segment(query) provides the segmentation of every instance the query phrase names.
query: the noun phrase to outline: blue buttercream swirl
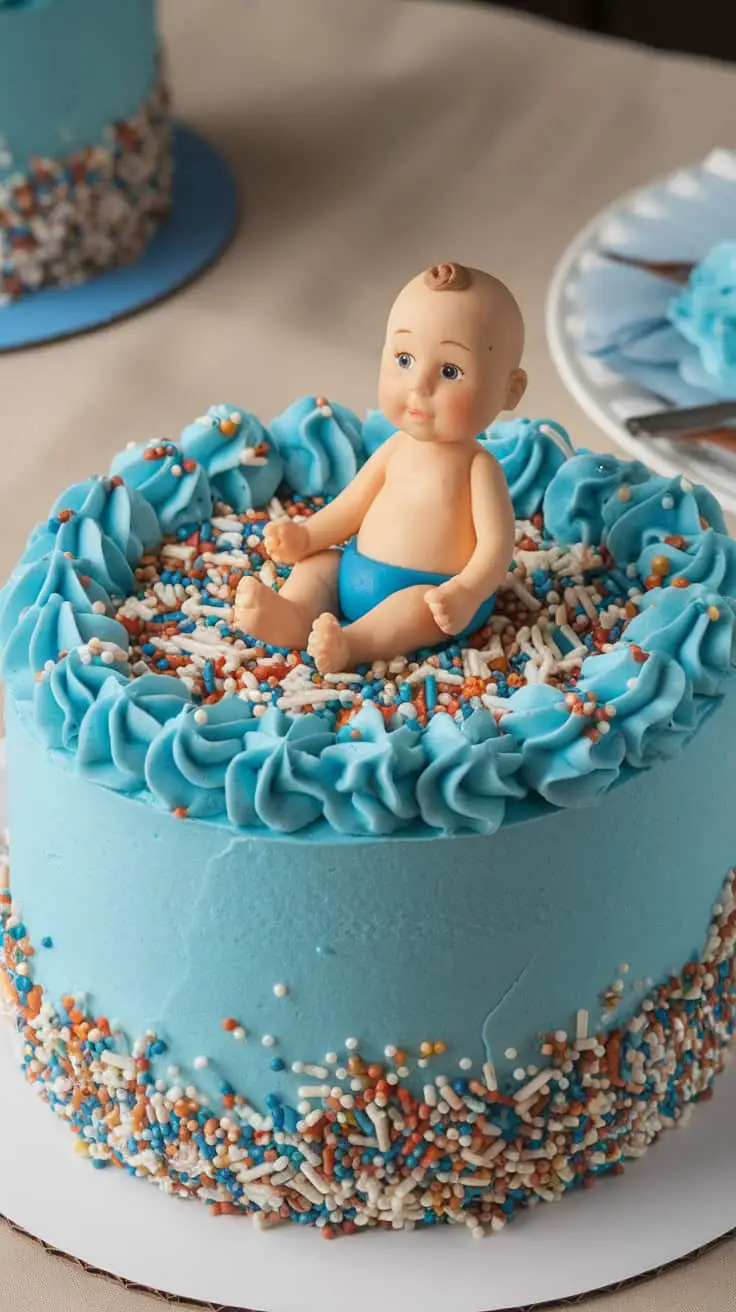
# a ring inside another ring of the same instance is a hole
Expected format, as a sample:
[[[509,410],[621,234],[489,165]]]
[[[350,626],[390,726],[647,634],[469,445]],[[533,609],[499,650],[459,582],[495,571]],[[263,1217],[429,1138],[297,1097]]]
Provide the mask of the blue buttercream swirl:
[[[342,491],[355,476],[364,456],[361,427],[358,416],[343,406],[310,396],[297,400],[271,423],[271,435],[283,459],[286,481],[297,494],[304,496],[332,496]]]
[[[95,519],[74,515],[60,526],[52,537],[51,554],[70,556],[86,563],[86,571],[108,594],[123,598],[135,591],[134,575],[126,557],[114,541],[105,534]],[[48,538],[46,534],[40,534],[30,539],[21,563],[26,563],[46,559],[49,555]]]
[[[36,559],[48,553],[58,545],[58,537],[69,515],[96,522],[102,533],[121,551],[131,568],[135,568],[144,552],[151,550],[160,542],[161,532],[157,517],[151,505],[119,477],[92,477],[83,482],[72,485],[55,501],[46,524],[37,526],[29,538],[24,559]]]
[[[727,597],[736,598],[736,542],[727,535],[710,528],[688,543],[683,538],[681,546],[677,540],[652,543],[644,547],[637,561],[637,570],[641,578],[651,576],[654,558],[665,556],[670,563],[670,570],[666,577],[668,582],[677,577],[686,579],[691,583],[699,583]]]
[[[147,674],[125,681],[111,679],[103,683],[93,704],[89,706],[81,721],[77,747],[77,766],[82,774],[113,790],[135,793],[145,788],[145,763],[148,750],[159,734],[162,726],[172,720],[189,701],[188,691],[178,678],[165,675]]]
[[[97,659],[85,659],[76,648],[56,663],[49,673],[36,683],[34,697],[34,716],[40,735],[48,747],[73,751],[84,718],[107,686],[115,688],[128,682],[128,669],[122,664],[110,666]]]
[[[367,456],[371,456],[385,441],[397,431],[397,427],[379,409],[372,409],[368,411],[362,427],[362,438],[365,451]]]
[[[709,527],[720,533],[727,533],[724,517],[718,502],[704,487],[694,486],[679,476],[668,478],[652,475],[647,480],[633,485],[623,485],[608,498],[603,507],[604,542],[618,564],[636,563],[646,545],[664,542],[668,536],[681,536],[687,540],[696,539]]]
[[[448,833],[466,830],[482,833],[493,833],[501,824],[505,814],[506,798],[521,798],[527,791],[518,776],[522,758],[512,739],[498,731],[492,716],[478,708],[460,727],[448,714],[437,714],[431,719],[420,741],[428,762],[417,780],[416,793],[422,819],[429,825]]]
[[[112,607],[110,596],[90,575],[88,562],[72,559],[62,554],[56,553],[47,558],[19,566],[0,593],[0,642],[5,643],[25,611],[32,606],[42,607],[51,596],[56,595],[71,603],[80,612],[110,614]]]
[[[225,785],[228,819],[238,827],[264,826],[270,830],[289,833],[299,830],[319,819],[323,814],[328,784],[321,754],[336,741],[332,725],[320,716],[309,714],[292,719],[274,707],[269,707],[260,718],[254,718],[245,727],[244,749],[228,766]]]
[[[480,438],[481,444],[498,460],[504,473],[517,518],[529,518],[541,508],[546,490],[555,473],[574,452],[571,440],[565,429],[553,420],[519,418],[493,423]]]
[[[521,773],[526,782],[551,804],[562,807],[591,804],[618,779],[625,749],[621,736],[611,732],[596,741],[590,736],[594,726],[588,717],[571,712],[561,691],[544,683],[522,687],[509,698],[509,713],[504,715],[501,724],[503,732],[509,734],[522,752]]]
[[[705,258],[691,272],[687,284],[671,300],[668,307],[668,318],[678,331],[697,348],[704,370],[715,378],[730,392],[736,391],[736,241],[723,241],[713,247]]]
[[[2,675],[11,694],[18,700],[29,700],[33,695],[37,680],[51,663],[55,663],[64,655],[97,638],[102,643],[112,644],[123,653],[127,653],[129,644],[127,631],[119,622],[104,615],[83,611],[60,595],[52,594],[43,603],[30,606],[5,642],[2,663]]]
[[[325,770],[325,818],[338,832],[354,835],[379,835],[391,833],[418,817],[419,811],[416,789],[417,780],[426,762],[420,735],[406,724],[387,730],[382,714],[375,705],[364,706],[339,735],[339,741],[323,751],[321,759]]]
[[[199,818],[219,816],[226,812],[226,775],[230,763],[243,749],[246,727],[253,718],[252,708],[236,697],[228,697],[203,709],[204,722],[193,705],[186,705],[175,718],[167,721],[150,746],[145,763],[146,782],[153,795],[173,811],[181,809],[191,816]]]
[[[152,442],[127,448],[114,458],[110,468],[112,476],[119,475],[151,505],[156,512],[163,534],[171,534],[183,527],[197,524],[211,515],[213,502],[212,492],[206,472],[197,462],[185,456],[173,442]]]
[[[206,472],[215,498],[223,501],[238,513],[266,506],[282,481],[284,470],[283,461],[268,431],[256,416],[236,406],[220,404],[210,407],[205,415],[198,418],[181,432],[179,443],[184,456],[194,459]]]
[[[630,486],[650,479],[649,470],[641,462],[620,460],[615,455],[587,452],[574,455],[557,469],[547,487],[543,501],[543,512],[546,530],[560,544],[581,543],[591,546],[601,545],[604,537],[603,507],[622,485]]]
[[[666,587],[649,591],[638,601],[642,611],[629,624],[625,633],[625,641],[638,646],[648,653],[662,652],[673,658],[683,669],[696,694],[712,697],[720,695],[734,668],[735,656],[736,612],[732,602],[703,585],[693,584],[685,588]]]
[[[705,699],[693,697],[692,687],[681,665],[665,652],[654,652],[643,662],[636,659],[629,644],[623,643],[609,652],[587,658],[576,691],[582,696],[595,695],[598,704],[615,713],[607,723],[610,731],[624,739],[626,763],[637,768],[649,767],[660,760],[671,758],[681,750],[700,722],[700,707],[695,704]]]

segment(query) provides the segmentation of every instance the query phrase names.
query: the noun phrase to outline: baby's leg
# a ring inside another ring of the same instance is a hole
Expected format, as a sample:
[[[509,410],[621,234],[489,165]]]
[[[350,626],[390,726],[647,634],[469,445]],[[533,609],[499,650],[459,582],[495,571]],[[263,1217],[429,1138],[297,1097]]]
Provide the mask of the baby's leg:
[[[354,623],[342,628],[334,614],[320,614],[313,624],[307,647],[321,673],[337,673],[374,660],[389,660],[395,656],[436,644],[446,639],[434,620],[425,598],[429,585],[421,584],[396,592]]]
[[[323,613],[337,611],[337,579],[340,560],[340,551],[328,550],[307,558],[295,566],[279,593],[252,577],[244,577],[238,587],[234,607],[234,622],[238,628],[270,645],[297,650],[304,650],[314,619]]]

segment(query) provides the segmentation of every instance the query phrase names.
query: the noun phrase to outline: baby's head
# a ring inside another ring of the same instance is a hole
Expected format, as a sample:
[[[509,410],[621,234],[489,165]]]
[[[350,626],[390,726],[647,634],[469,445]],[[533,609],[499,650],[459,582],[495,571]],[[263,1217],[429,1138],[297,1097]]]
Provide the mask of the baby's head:
[[[487,273],[455,263],[435,265],[413,279],[400,292],[390,312],[379,380],[379,404],[386,417],[417,440],[452,442],[471,440],[492,422],[501,410],[514,409],[526,389],[526,375],[520,364],[524,342],[524,325],[517,301],[504,284]]]

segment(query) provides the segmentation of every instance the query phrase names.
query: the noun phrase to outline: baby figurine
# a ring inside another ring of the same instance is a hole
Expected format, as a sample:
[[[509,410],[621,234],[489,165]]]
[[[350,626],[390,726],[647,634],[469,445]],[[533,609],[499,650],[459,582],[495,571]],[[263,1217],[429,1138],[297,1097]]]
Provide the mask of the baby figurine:
[[[500,464],[475,438],[501,411],[516,408],[528,381],[520,365],[525,331],[519,306],[506,286],[490,274],[449,262],[428,269],[404,286],[391,309],[380,369],[379,402],[382,412],[400,429],[377,449],[348,486],[329,504],[305,522],[275,521],[265,528],[265,544],[273,561],[295,566],[279,593],[250,576],[238,586],[233,617],[239,629],[272,645],[309,652],[321,674],[335,673],[437,644],[481,627],[492,612],[495,592],[506,576],[514,545],[514,513]]]

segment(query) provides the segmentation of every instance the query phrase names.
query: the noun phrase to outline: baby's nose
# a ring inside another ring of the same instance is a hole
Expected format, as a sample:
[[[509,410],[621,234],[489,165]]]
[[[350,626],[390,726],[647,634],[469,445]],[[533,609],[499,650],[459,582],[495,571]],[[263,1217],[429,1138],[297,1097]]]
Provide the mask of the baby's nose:
[[[430,397],[434,391],[435,379],[435,369],[425,368],[416,372],[414,383],[414,389],[418,398],[423,398]]]

